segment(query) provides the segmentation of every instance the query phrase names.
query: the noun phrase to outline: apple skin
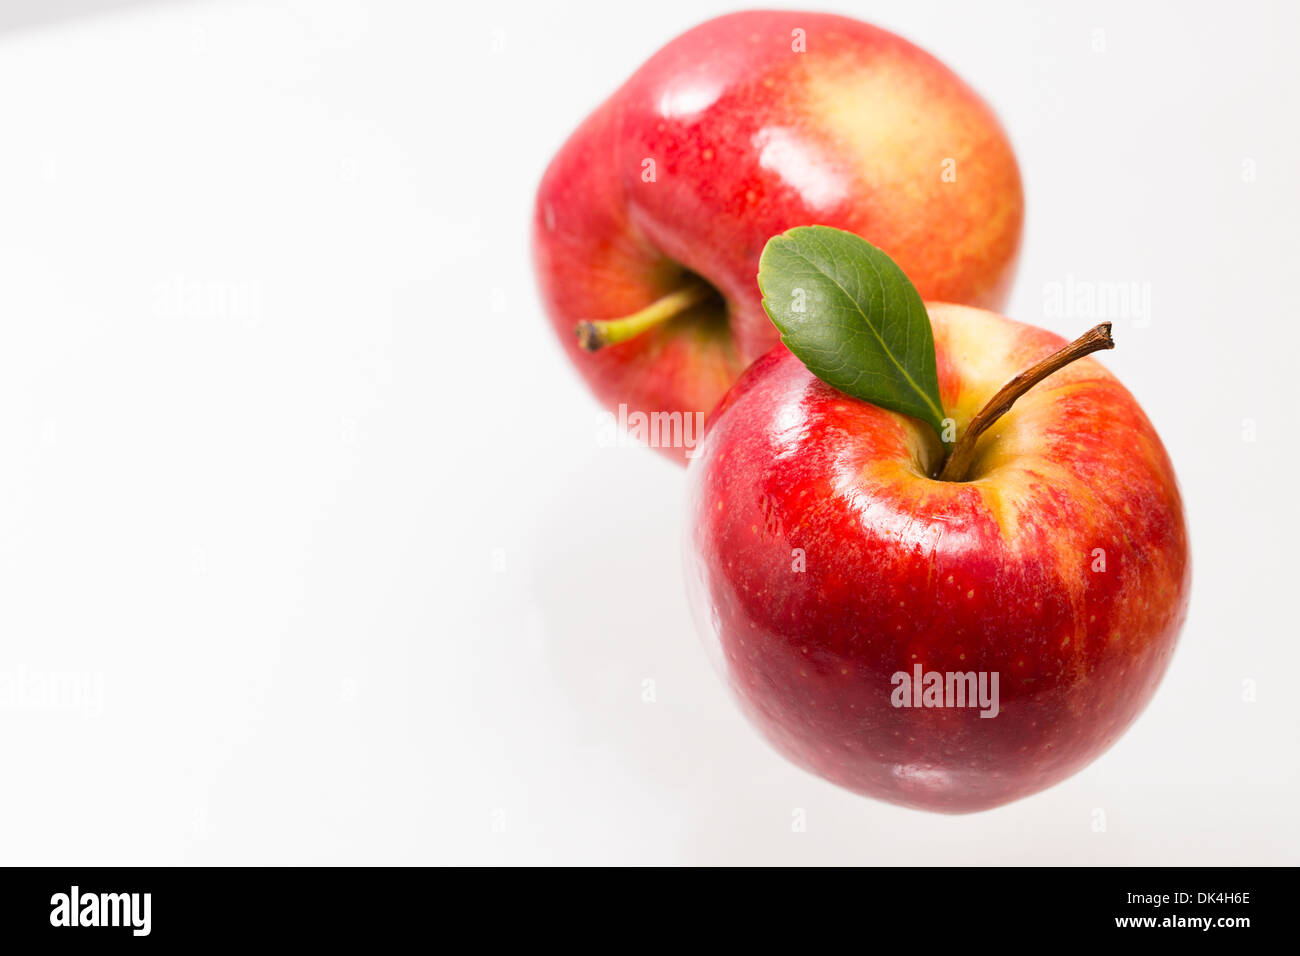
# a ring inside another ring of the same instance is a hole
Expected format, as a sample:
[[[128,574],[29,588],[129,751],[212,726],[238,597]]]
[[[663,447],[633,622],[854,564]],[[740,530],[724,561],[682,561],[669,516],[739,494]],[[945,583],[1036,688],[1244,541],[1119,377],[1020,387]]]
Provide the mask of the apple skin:
[[[708,413],[744,369],[779,340],[763,310],[755,279],[763,246],[770,237],[798,225],[827,224],[857,233],[890,254],[926,298],[998,308],[1012,281],[1023,216],[1021,180],[1011,145],[993,113],[967,85],[933,57],[896,35],[850,18],[801,12],[754,11],[712,19],[668,43],[582,123],[550,164],[537,191],[533,229],[534,260],[543,303],[567,354],[604,404],[644,412]],[[683,268],[704,277],[721,293],[727,309],[702,307],[639,337],[589,354],[576,345],[574,330],[579,321],[621,317],[643,308],[682,285]],[[795,29],[805,30],[806,53],[793,52]],[[944,162],[955,159],[955,181],[944,181]],[[655,181],[644,182],[645,160],[655,161]],[[665,447],[664,452],[684,463],[688,449]]]
[[[714,413],[688,476],[690,488],[687,577],[696,616],[715,660],[750,718],[782,753],[804,768],[858,793],[915,808],[952,813],[988,809],[1042,790],[1081,769],[1111,745],[1148,703],[1168,664],[1186,613],[1190,580],[1188,540],[1175,473],[1155,430],[1130,393],[1092,358],[1073,363],[1036,385],[981,437],[969,482],[940,482],[927,477],[942,450],[932,428],[848,396],[823,383],[784,347],[772,350],[745,373]],[[962,428],[1003,383],[1066,343],[1056,335],[982,310],[930,303],[943,407]],[[973,708],[902,708],[891,705],[891,674],[923,671],[999,673],[1000,712],[990,720]],[[806,571],[795,572],[795,549],[803,549]]]

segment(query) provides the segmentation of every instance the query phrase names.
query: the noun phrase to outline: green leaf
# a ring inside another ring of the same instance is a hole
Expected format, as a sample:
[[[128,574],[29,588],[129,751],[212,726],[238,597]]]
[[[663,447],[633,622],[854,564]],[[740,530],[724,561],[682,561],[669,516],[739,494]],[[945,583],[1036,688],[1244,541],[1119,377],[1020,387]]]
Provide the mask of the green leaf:
[[[900,268],[885,253],[853,233],[822,226],[797,227],[769,240],[761,256],[758,280],[765,310],[781,333],[782,341],[819,379],[853,397],[926,421],[942,436],[944,416],[939,391],[931,322],[918,292]]]

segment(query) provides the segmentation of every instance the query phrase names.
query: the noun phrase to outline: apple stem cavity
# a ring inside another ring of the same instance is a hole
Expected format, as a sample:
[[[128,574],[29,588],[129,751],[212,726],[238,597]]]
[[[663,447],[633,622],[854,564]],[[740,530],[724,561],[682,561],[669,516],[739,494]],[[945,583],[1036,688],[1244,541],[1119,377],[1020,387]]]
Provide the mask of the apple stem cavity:
[[[1111,323],[1105,322],[1094,327],[1074,341],[1013,378],[994,395],[975,416],[956,443],[938,475],[938,480],[960,482],[967,480],[979,437],[1011,408],[1016,401],[1036,384],[1067,365],[1095,351],[1111,349],[1115,347],[1111,332]]]
[[[705,281],[694,279],[689,283],[640,310],[624,317],[606,320],[591,320],[579,322],[575,329],[579,346],[585,351],[594,352],[607,346],[624,342],[666,322],[715,295],[717,291]]]

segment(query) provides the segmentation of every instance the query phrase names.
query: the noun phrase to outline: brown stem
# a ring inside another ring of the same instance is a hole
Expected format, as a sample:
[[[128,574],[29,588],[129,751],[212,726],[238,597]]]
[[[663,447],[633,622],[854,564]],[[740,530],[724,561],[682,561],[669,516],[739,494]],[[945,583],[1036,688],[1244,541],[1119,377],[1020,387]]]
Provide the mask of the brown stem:
[[[1111,336],[1111,323],[1107,322],[1096,326],[1074,341],[1016,376],[999,390],[971,421],[948,457],[938,477],[942,481],[964,481],[974,458],[976,445],[980,436],[1012,407],[1017,400],[1039,382],[1065,366],[1095,351],[1115,348],[1115,344]]]

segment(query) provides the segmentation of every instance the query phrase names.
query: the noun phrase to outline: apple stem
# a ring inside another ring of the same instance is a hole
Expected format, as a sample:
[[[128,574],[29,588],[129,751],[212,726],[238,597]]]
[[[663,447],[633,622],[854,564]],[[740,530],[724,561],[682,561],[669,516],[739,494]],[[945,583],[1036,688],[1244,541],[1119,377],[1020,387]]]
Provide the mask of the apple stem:
[[[1039,382],[1069,364],[1093,352],[1114,348],[1115,344],[1111,336],[1111,323],[1105,322],[1094,327],[1074,341],[1016,376],[1000,389],[972,420],[953,448],[938,476],[938,480],[960,482],[965,480],[974,459],[976,445],[980,436],[1010,409],[1017,400]]]
[[[705,300],[715,293],[713,287],[701,280],[693,279],[690,283],[632,314],[615,319],[581,321],[574,330],[580,347],[589,352],[629,340],[663,323]]]

